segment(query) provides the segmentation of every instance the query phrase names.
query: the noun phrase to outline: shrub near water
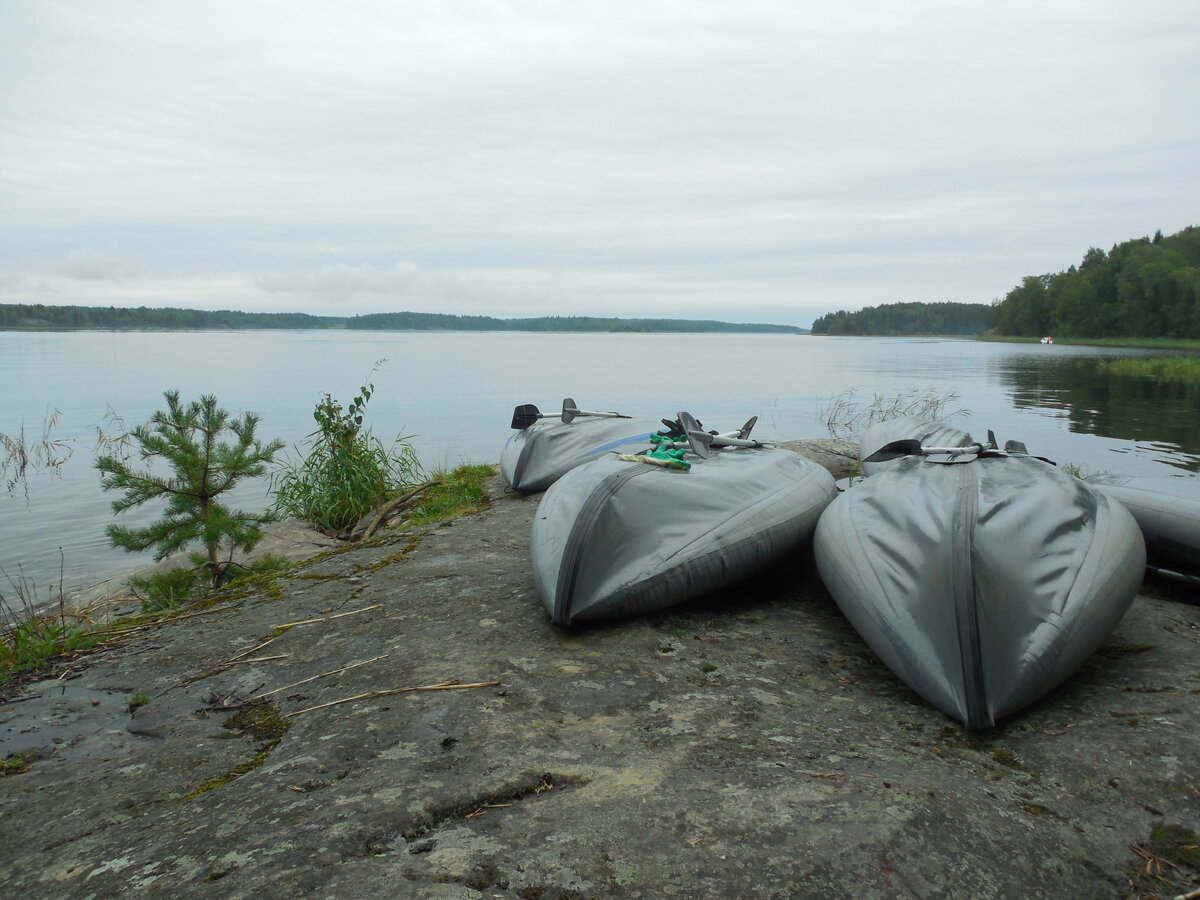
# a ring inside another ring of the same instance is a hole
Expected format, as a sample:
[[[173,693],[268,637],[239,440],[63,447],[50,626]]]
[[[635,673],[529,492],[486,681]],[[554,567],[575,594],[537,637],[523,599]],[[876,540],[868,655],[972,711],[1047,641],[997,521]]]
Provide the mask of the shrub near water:
[[[222,496],[246,479],[261,476],[284,444],[279,439],[264,444],[255,436],[260,417],[248,412],[236,418],[218,406],[215,396],[203,395],[199,401],[183,404],[178,391],[166,391],[167,410],[158,410],[148,422],[129,433],[141,461],[168,467],[170,476],[150,468],[137,471],[125,459],[103,454],[94,463],[101,474],[105,491],[119,491],[122,496],[111,504],[115,515],[159,499],[165,503],[162,518],[141,529],[110,525],[105,529],[113,545],[134,553],[153,548],[156,562],[197,542],[205,549],[198,562],[215,588],[227,581],[235,566],[231,556],[236,549],[248,553],[262,538],[261,526],[272,519],[268,514],[250,513],[227,506]]]
[[[416,454],[407,437],[397,437],[389,447],[363,427],[365,407],[374,390],[374,384],[366,384],[345,409],[327,393],[313,412],[320,429],[309,436],[312,441],[307,456],[298,464],[286,463],[272,477],[276,511],[283,515],[305,519],[324,532],[334,535],[344,532],[393,496],[411,487],[420,477],[420,467]]]
[[[0,683],[7,679],[8,673],[41,667],[50,659],[56,656],[93,645],[101,639],[89,625],[68,614],[60,596],[60,611],[55,614],[38,614],[34,600],[34,588],[23,578],[12,579],[0,569],[0,574],[8,584],[9,595],[0,588]]]

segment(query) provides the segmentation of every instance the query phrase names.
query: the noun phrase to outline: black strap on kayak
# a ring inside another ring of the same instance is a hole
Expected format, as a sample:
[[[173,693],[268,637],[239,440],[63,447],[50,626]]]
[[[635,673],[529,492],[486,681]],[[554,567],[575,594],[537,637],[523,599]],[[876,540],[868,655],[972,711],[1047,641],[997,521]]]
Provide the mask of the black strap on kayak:
[[[968,728],[974,730],[991,728],[995,723],[988,708],[980,641],[977,600],[973,564],[973,549],[974,527],[978,513],[978,470],[970,466],[957,468],[957,488],[952,520],[951,560],[953,592],[956,606],[955,613],[963,680],[964,698]]]

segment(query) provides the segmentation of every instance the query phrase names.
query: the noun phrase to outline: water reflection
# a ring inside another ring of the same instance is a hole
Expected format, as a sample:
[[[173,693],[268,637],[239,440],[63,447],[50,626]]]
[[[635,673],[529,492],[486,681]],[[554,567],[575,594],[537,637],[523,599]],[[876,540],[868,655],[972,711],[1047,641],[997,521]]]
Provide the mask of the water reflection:
[[[1012,358],[1000,369],[1000,378],[1015,408],[1029,410],[1056,410],[1065,415],[1070,431],[1147,444],[1150,448],[1170,452],[1164,461],[1180,469],[1200,472],[1200,385],[1135,376],[1112,374],[1104,369],[1099,358],[1073,356],[1052,360],[1044,359]]]

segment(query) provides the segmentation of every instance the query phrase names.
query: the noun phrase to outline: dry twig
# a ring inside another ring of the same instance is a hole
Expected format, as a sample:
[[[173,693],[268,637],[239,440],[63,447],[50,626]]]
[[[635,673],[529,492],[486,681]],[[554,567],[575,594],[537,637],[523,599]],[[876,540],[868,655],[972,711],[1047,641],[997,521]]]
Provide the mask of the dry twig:
[[[371,691],[287,713],[284,717],[288,718],[345,703],[378,697],[419,691],[451,690],[477,688],[501,685],[501,681],[495,681],[461,684],[454,680],[449,680],[438,684],[430,685]]]
[[[101,629],[96,632],[105,636],[117,636],[134,633],[152,628],[162,624],[204,615],[232,610],[236,608],[233,604],[227,606],[210,608],[185,614],[171,616],[169,615],[151,622],[129,628],[112,630]]]
[[[371,606],[329,616],[297,621],[276,626],[274,626],[276,630],[283,630],[302,625],[324,622],[356,614],[381,608],[381,604],[377,604]]]
[[[384,654],[367,660],[346,665],[339,668],[315,675],[287,685],[269,691],[263,692],[248,698],[247,702],[263,698],[301,685],[320,678],[342,673],[346,671],[387,657],[390,654]]]
[[[228,662],[233,662],[244,656],[261,649],[271,643],[275,638],[272,637],[256,646],[248,649],[240,653],[235,655],[228,660]]]
[[[357,539],[362,540],[370,538],[382,523],[387,518],[401,506],[427,489],[435,482],[428,480],[405,493],[381,505],[367,527]]]

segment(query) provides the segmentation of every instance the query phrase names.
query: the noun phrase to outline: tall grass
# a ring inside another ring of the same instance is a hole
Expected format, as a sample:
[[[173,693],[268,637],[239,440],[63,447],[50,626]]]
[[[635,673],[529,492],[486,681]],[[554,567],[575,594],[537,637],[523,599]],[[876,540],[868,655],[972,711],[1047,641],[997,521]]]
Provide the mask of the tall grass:
[[[939,394],[931,389],[922,390],[914,389],[894,395],[874,394],[868,399],[859,396],[855,389],[849,388],[827,400],[817,414],[818,420],[832,437],[857,442],[866,430],[876,423],[895,418],[916,417],[928,420],[940,420],[965,413],[966,409],[950,407],[960,398],[955,392]]]
[[[1160,380],[1173,380],[1191,383],[1200,382],[1200,356],[1172,356],[1170,357],[1126,357],[1109,360],[1103,360],[1099,363],[1101,371],[1117,375],[1153,378]]]
[[[272,477],[272,490],[275,495],[275,511],[283,515],[305,519],[324,533],[346,537],[358,521],[419,481],[421,466],[408,436],[399,436],[388,446],[363,427],[365,407],[375,387],[367,383],[345,409],[327,393],[317,405],[313,415],[320,428],[309,437],[309,450],[300,462],[284,462]]]

